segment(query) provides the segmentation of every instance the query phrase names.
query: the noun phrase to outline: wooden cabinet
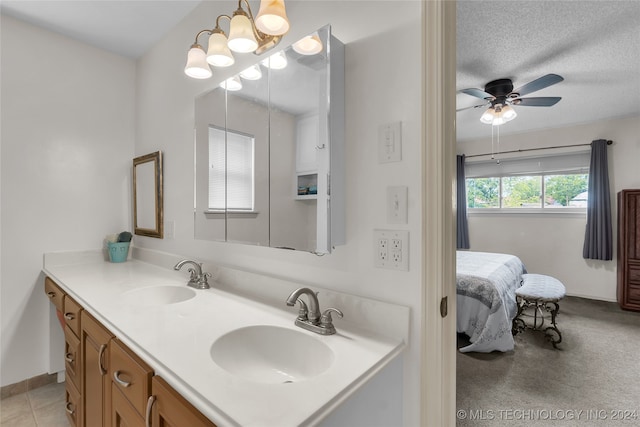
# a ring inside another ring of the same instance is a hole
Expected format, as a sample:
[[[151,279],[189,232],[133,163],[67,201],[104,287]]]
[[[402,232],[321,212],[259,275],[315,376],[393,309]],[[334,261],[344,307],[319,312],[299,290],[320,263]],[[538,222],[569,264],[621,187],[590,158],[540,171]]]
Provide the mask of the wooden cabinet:
[[[151,393],[151,379],[154,371],[132,351],[118,340],[114,338],[110,347],[110,364],[109,375],[111,382],[111,407],[110,412],[111,426],[130,426],[139,425],[144,426],[147,401]]]
[[[65,388],[65,410],[71,427],[99,427],[103,426],[118,427],[214,427],[216,426],[158,376],[153,376],[153,370],[146,363],[68,295],[51,278],[45,277],[45,292],[60,313],[64,323],[66,383]],[[153,407],[147,406],[154,401]],[[153,415],[149,412],[153,408]]]
[[[632,190],[623,190],[618,193],[618,228],[617,273],[618,277],[617,298],[622,309],[640,311],[640,188]]]
[[[154,376],[152,380],[152,389],[153,397],[151,415],[152,427],[181,427],[185,426],[194,427],[215,427],[215,424],[205,417],[194,407],[188,402],[159,376]]]
[[[109,357],[109,343],[114,336],[92,316],[85,311],[81,313],[81,340],[82,380],[81,394],[83,405],[83,422],[80,427],[98,427],[107,425],[107,417],[110,401],[110,384],[108,375]]]

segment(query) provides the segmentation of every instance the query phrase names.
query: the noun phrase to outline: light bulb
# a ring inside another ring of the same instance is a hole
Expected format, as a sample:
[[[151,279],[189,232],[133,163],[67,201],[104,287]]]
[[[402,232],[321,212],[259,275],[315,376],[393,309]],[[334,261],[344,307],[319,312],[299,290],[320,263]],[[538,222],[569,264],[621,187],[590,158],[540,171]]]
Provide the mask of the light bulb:
[[[245,79],[250,80],[259,80],[262,76],[262,72],[259,65],[256,64],[240,72],[240,76]]]
[[[246,53],[255,51],[257,49],[258,45],[253,32],[252,24],[248,17],[245,14],[236,12],[231,21],[228,42],[228,46],[233,52]]]
[[[287,18],[284,0],[261,0],[259,12],[256,18],[255,23],[257,29],[266,34],[271,35],[283,35],[288,31],[290,26]]]
[[[494,117],[494,112],[493,108],[488,108],[483,114],[480,119],[481,122],[485,124],[492,124]]]
[[[220,83],[219,86],[228,90],[229,91],[237,91],[242,89],[242,83],[239,77],[237,76],[233,76]]]
[[[276,70],[282,69],[286,67],[288,62],[286,56],[283,51],[280,51],[261,61],[262,64],[268,68]]]
[[[502,108],[502,117],[506,123],[507,122],[510,121],[517,117],[517,113],[516,112],[511,106],[507,105],[506,106]]]
[[[322,51],[323,47],[322,43],[317,35],[313,35],[311,36],[307,36],[292,45],[293,49],[298,53],[302,55],[313,55],[318,53]]]
[[[218,67],[226,67],[232,65],[235,61],[233,56],[227,45],[227,39],[223,32],[219,31],[220,32],[213,32],[209,38],[208,45],[207,62]]]
[[[206,60],[206,54],[200,45],[194,43],[188,53],[187,63],[184,70],[185,74],[190,77],[198,79],[204,79],[212,77],[212,72]]]

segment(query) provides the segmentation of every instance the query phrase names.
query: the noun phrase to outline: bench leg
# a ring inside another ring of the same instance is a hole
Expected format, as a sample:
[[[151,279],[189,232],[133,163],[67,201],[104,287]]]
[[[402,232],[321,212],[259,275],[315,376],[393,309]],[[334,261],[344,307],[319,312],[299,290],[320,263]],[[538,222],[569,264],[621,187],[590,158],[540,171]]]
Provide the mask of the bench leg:
[[[559,304],[556,302],[547,302],[545,305],[546,310],[550,312],[551,316],[551,322],[552,326],[546,328],[545,333],[547,337],[554,347],[557,349],[557,344],[562,343],[562,336],[557,326],[556,321],[556,317],[559,311]]]

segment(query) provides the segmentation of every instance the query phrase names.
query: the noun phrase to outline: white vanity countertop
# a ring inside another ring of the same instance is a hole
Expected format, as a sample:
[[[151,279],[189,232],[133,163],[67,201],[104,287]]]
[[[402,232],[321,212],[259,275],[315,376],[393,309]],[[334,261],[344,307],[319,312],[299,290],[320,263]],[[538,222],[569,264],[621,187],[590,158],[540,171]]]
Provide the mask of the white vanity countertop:
[[[335,322],[338,334],[324,337],[293,325],[297,311],[283,304],[288,295],[282,295],[283,308],[273,307],[218,289],[196,290],[196,297],[179,303],[164,305],[150,305],[144,301],[130,301],[122,294],[138,288],[167,285],[186,287],[187,271],[178,272],[137,260],[118,263],[104,262],[97,252],[82,252],[75,256],[67,255],[64,262],[45,257],[44,273],[50,277],[100,322],[151,366],[154,370],[206,416],[219,426],[292,426],[316,424],[401,352],[406,345],[402,338],[393,339],[356,327]],[[328,344],[334,355],[334,362],[325,372],[313,378],[292,383],[268,384],[246,380],[224,370],[211,359],[210,349],[215,340],[232,330],[253,325],[269,325],[293,329]],[[327,308],[320,297],[321,310]],[[344,309],[345,317],[351,314]]]

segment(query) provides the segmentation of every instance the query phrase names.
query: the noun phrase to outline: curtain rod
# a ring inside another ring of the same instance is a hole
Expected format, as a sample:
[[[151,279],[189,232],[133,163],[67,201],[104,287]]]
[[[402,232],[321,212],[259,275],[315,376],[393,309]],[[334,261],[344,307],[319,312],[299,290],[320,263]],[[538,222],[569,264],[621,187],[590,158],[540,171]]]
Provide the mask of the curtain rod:
[[[467,158],[495,155],[501,154],[518,153],[532,151],[544,150],[551,149],[555,149],[571,147],[586,146],[591,146],[593,143],[586,143],[582,144],[578,144],[558,146],[542,147],[538,148],[520,149],[516,150],[502,151],[498,153],[491,153],[477,154],[465,156]],[[610,140],[607,140],[607,145],[612,145],[614,141]]]

